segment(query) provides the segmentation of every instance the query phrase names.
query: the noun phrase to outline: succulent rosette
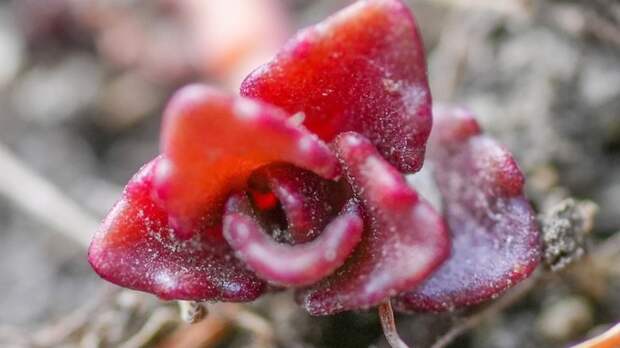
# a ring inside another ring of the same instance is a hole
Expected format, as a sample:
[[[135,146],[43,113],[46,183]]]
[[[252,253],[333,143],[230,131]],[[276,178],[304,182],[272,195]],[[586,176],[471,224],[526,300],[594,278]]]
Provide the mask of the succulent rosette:
[[[121,286],[155,294],[163,299],[245,302],[254,300],[274,288],[295,288],[297,301],[312,315],[326,315],[348,310],[365,309],[391,299],[398,311],[440,311],[476,304],[493,297],[528,276],[539,263],[538,229],[533,211],[523,193],[524,178],[510,152],[484,133],[470,112],[456,108],[437,108],[433,110],[422,43],[413,15],[400,0],[369,0],[358,2],[322,22],[299,32],[272,60],[249,75],[242,84],[238,97],[201,84],[182,88],[171,99],[164,113],[161,140],[161,155],[142,167],[127,185],[119,202],[110,211],[90,245],[89,261],[100,277]],[[404,178],[421,169],[425,159],[433,168],[433,175],[442,199],[442,212],[432,207]]]

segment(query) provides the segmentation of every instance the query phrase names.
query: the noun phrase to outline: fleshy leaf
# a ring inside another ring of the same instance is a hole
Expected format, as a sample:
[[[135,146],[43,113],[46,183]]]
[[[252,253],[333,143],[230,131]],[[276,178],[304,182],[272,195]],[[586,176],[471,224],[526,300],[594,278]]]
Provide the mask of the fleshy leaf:
[[[266,283],[259,279],[234,257],[234,253],[222,236],[221,225],[212,227],[201,226],[189,240],[179,240],[168,222],[168,214],[153,201],[152,192],[154,168],[162,158],[158,157],[142,168],[131,180],[125,188],[122,198],[109,213],[94,238],[89,249],[89,261],[95,271],[103,278],[115,284],[132,289],[153,293],[164,299],[240,301],[250,301],[261,295],[266,289]]]
[[[354,248],[359,243],[363,229],[363,222],[357,204],[352,200],[346,205],[341,215],[334,218],[326,227],[319,237],[310,242],[293,246],[276,242],[262,228],[252,213],[252,209],[246,195],[236,194],[229,198],[227,203],[223,229],[225,238],[236,252],[236,255],[262,278],[278,285],[299,286],[313,283],[328,275],[343,264]]]
[[[312,315],[326,315],[348,310],[370,307],[401,291],[410,289],[421,282],[447,258],[450,249],[447,231],[441,218],[428,203],[421,199],[406,182],[402,174],[385,160],[367,138],[355,133],[344,133],[334,140],[334,145],[349,182],[366,209],[365,234],[360,244],[344,265],[331,276],[310,287],[298,291],[297,298]]]
[[[449,260],[424,283],[419,287],[398,297],[394,305],[400,310],[422,310],[441,311],[476,304],[495,296],[528,276],[538,264],[540,256],[539,231],[533,210],[523,194],[524,177],[511,154],[490,137],[481,134],[479,125],[470,113],[461,109],[435,108],[435,124],[429,149],[429,160],[433,165],[433,174],[442,197],[444,213],[453,237],[453,251]]]
[[[399,0],[370,0],[358,2],[316,25],[303,30],[296,35],[273,60],[255,71],[242,83],[241,94],[282,107],[290,113],[303,117],[305,126],[326,141],[330,141],[340,133],[346,131],[356,131],[368,137],[387,160],[403,172],[415,172],[421,167],[424,157],[425,144],[431,129],[431,97],[427,81],[424,51],[414,18],[406,5]]]
[[[309,170],[329,179],[338,178],[339,170],[337,160],[325,143],[304,128],[289,121],[285,112],[263,103],[245,98],[231,96],[202,85],[191,85],[178,91],[170,102],[165,112],[162,130],[161,145],[165,159],[157,165],[155,185],[157,195],[163,206],[170,214],[171,222],[183,238],[189,237],[201,218],[209,224],[218,224],[228,193],[243,187],[252,171],[260,166],[276,161],[288,162]]]
[[[309,171],[287,164],[273,164],[260,169],[254,172],[250,179],[250,185],[265,192],[258,199],[254,195],[255,201],[268,197],[267,192],[273,193],[279,202],[287,221],[287,226],[280,236],[282,240],[290,244],[304,243],[312,240],[320,233],[330,220],[336,215],[346,199],[344,190],[341,184],[330,180],[326,180]]]

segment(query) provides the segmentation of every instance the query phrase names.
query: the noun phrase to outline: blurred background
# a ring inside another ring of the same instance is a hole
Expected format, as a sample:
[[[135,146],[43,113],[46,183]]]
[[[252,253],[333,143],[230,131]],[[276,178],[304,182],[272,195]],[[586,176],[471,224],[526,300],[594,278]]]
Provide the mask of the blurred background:
[[[318,21],[351,1],[341,0],[17,0],[0,2],[0,347],[386,347],[375,311],[311,318],[297,307],[288,293],[273,295],[247,306],[227,305],[214,306],[208,319],[191,326],[181,322],[175,303],[161,303],[153,297],[108,286],[92,272],[86,260],[86,246],[99,221],[120,195],[122,187],[134,172],[157,153],[161,111],[170,93],[185,83],[202,80],[235,91],[244,75],[267,60],[296,29]],[[457,103],[474,110],[487,130],[502,140],[516,156],[528,178],[528,193],[540,213],[547,213],[565,198],[587,199],[599,206],[593,229],[585,241],[590,254],[569,268],[546,277],[506,309],[477,324],[448,347],[562,347],[599,333],[620,319],[620,159],[620,2],[609,0],[410,0],[426,43],[432,91],[435,101]],[[399,330],[406,341],[426,348],[467,313],[444,315],[398,315]]]

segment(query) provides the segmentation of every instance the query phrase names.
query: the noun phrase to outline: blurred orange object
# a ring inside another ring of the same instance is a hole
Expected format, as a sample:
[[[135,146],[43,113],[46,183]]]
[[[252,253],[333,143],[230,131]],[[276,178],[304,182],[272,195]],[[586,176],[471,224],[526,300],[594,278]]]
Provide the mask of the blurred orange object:
[[[113,65],[126,69],[136,70],[151,80],[167,82],[193,79],[196,72],[206,78],[215,80],[236,91],[242,79],[256,67],[268,61],[281,46],[290,34],[288,16],[282,0],[167,0],[128,2],[111,2],[103,0],[84,1],[76,0],[55,0],[44,6],[42,0],[24,0],[15,2],[23,29],[31,39],[46,42],[52,37],[85,32],[93,36],[100,54]]]
[[[229,88],[237,89],[242,79],[252,70],[269,59],[285,41],[289,33],[289,25],[285,11],[280,0],[178,0],[179,7],[192,35],[193,47],[198,51],[193,53],[197,69],[204,74],[214,76],[225,83]]]
[[[599,336],[593,338],[578,345],[571,347],[574,348],[620,348],[620,324],[618,324],[613,327]]]

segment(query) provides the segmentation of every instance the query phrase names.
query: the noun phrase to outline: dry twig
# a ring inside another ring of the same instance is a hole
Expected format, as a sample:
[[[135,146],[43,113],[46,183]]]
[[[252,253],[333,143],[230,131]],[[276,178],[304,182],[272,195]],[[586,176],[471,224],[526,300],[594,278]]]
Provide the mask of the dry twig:
[[[247,309],[244,305],[231,303],[224,304],[219,304],[214,307],[217,309],[212,312],[220,314],[238,326],[251,332],[255,338],[255,346],[265,348],[275,346],[273,329],[270,323],[260,316]]]
[[[89,245],[91,233],[97,229],[98,221],[71,200],[59,189],[42,177],[32,171],[8,150],[4,145],[0,144],[0,183],[0,194],[6,197],[17,206],[37,219],[78,243],[85,248]]]
[[[478,312],[463,319],[459,322],[433,344],[431,348],[442,348],[447,346],[451,343],[458,337],[468,331],[478,326],[483,321],[496,315],[503,310],[517,302],[532,290],[541,278],[542,272],[538,270],[534,275],[529,278],[518,285],[489,306]]]
[[[168,325],[177,323],[178,319],[177,312],[168,307],[161,307],[154,311],[144,325],[137,333],[122,344],[118,348],[134,348],[147,347],[149,343],[155,339],[162,331],[162,329]]]
[[[40,346],[55,346],[59,345],[69,337],[77,332],[87,325],[93,315],[106,305],[121,289],[107,285],[101,289],[101,293],[88,302],[84,304],[65,317],[61,320],[47,327],[43,328],[32,336],[34,343]]]
[[[65,342],[71,336],[83,329],[89,322],[92,317],[118,293],[119,289],[111,286],[105,286],[98,295],[58,321],[42,328],[34,332],[25,331],[19,328],[11,327],[4,327],[0,328],[0,343],[5,342],[19,342],[26,346],[43,347],[50,347],[57,346]]]
[[[160,348],[180,348],[203,347],[207,348],[215,346],[223,340],[232,329],[232,325],[225,319],[215,315],[210,315],[205,319],[193,325],[185,325],[180,327],[157,346]]]
[[[179,307],[181,318],[186,322],[193,324],[198,322],[202,320],[207,316],[208,312],[206,307],[203,303],[194,301],[177,301]]]

